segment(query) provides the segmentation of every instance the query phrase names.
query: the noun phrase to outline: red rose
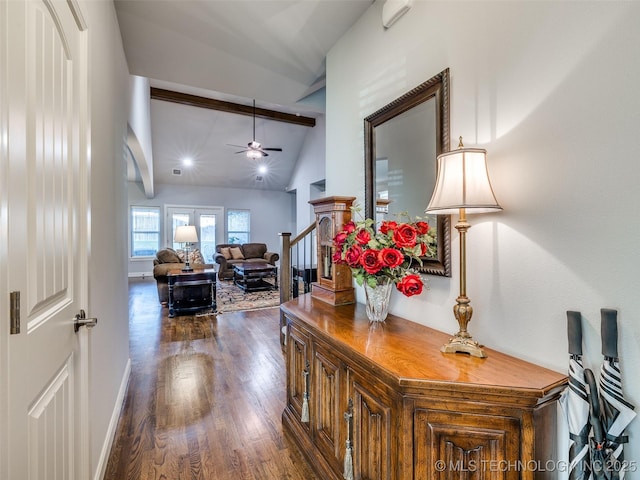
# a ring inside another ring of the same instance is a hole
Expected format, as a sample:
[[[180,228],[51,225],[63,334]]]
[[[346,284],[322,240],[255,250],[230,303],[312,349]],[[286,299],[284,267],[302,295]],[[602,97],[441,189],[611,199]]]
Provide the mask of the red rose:
[[[368,274],[375,274],[380,271],[383,265],[380,261],[379,256],[379,251],[371,249],[366,249],[360,257],[360,263]]]
[[[345,224],[343,229],[347,234],[351,234],[352,233],[356,230],[356,226],[354,222],[352,221],[349,222]]]
[[[394,231],[393,235],[393,239],[397,246],[401,248],[406,247],[413,248],[416,244],[417,236],[418,232],[412,225],[404,223],[398,226]]]
[[[333,253],[332,258],[333,262],[336,264],[342,264],[346,262],[342,259],[342,254],[341,250],[337,250]]]
[[[371,240],[371,236],[369,232],[367,230],[363,229],[359,230],[356,234],[355,239],[360,245],[365,245]]]
[[[335,236],[333,240],[336,247],[340,247],[344,244],[347,239],[347,233],[343,231],[341,232],[340,232]]]
[[[380,228],[380,232],[386,235],[389,231],[393,231],[397,226],[397,222],[393,221],[384,221],[383,223],[382,221]]]
[[[404,260],[404,256],[399,250],[392,248],[383,248],[380,252],[379,256],[381,263],[385,266],[392,268],[398,267],[402,264]]]
[[[420,294],[423,289],[423,283],[419,275],[415,274],[410,274],[403,277],[401,281],[396,284],[397,289],[403,294],[408,297]]]
[[[348,265],[352,267],[357,267],[360,263],[360,258],[362,254],[362,250],[359,245],[354,245],[347,250],[345,256],[345,260]]]
[[[423,234],[421,235],[427,234],[430,228],[429,224],[423,221],[419,221],[415,223],[418,230],[419,234]]]
[[[421,243],[420,245],[421,249],[421,255],[419,256],[426,256],[428,248],[426,244],[425,243]]]

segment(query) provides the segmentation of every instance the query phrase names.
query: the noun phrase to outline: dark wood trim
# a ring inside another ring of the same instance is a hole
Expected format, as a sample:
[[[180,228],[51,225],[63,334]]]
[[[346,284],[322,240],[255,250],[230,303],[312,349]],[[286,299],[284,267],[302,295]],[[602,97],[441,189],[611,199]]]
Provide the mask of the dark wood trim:
[[[150,98],[155,100],[159,100],[202,108],[206,108],[231,113],[253,116],[254,110],[252,105],[245,105],[178,92],[154,87],[151,87]],[[315,118],[291,114],[255,107],[255,116],[261,118],[310,127],[314,127],[316,123]]]

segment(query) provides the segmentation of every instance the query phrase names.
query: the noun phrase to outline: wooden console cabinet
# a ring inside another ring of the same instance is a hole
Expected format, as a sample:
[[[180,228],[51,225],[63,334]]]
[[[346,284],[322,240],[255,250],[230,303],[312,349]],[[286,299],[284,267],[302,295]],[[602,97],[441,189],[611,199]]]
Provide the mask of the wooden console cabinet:
[[[307,294],[283,304],[280,308],[287,322],[287,396],[283,419],[284,428],[300,446],[320,478],[340,480],[346,477],[358,480],[449,480],[472,479],[503,480],[556,478],[556,400],[568,380],[564,375],[488,349],[488,358],[482,359],[461,354],[442,354],[439,347],[448,341],[448,335],[392,315],[381,325],[370,327],[362,304],[354,304],[334,307]]]

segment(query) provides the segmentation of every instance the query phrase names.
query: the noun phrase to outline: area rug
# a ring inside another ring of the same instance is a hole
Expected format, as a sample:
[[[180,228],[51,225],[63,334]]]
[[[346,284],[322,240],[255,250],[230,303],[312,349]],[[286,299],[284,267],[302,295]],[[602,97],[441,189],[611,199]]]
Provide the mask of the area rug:
[[[218,280],[216,286],[216,292],[217,312],[221,313],[244,310],[254,310],[264,308],[277,307],[280,303],[280,295],[279,290],[274,290],[254,292],[245,292],[234,284],[232,280],[227,281],[223,280]]]

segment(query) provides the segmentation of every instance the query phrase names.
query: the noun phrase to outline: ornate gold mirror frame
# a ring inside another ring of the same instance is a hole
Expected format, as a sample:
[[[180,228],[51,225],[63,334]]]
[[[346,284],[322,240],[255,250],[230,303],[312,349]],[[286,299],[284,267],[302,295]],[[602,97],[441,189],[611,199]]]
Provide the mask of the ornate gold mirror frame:
[[[376,152],[376,132],[381,135],[384,129],[397,137],[401,134],[403,138],[387,138],[384,145],[392,144],[391,150],[402,145],[419,150],[419,156],[408,155],[404,151],[404,156],[411,159],[402,162],[401,167],[395,169],[395,175],[408,183],[418,181],[421,188],[411,188],[413,194],[419,194],[417,200],[409,212],[413,217],[418,211],[422,217],[434,190],[437,166],[436,159],[441,153],[449,151],[449,70],[446,69],[403,95],[364,119],[365,147],[365,218],[375,218],[378,211],[393,210],[393,198],[381,199],[376,191],[377,165],[381,159],[380,152]],[[423,265],[417,267],[421,273],[451,277],[450,230],[450,215],[426,216],[430,225],[435,225],[437,229],[437,244],[435,257],[423,257]],[[403,157],[402,151],[385,152],[385,161],[388,167],[396,158]],[[434,146],[423,152],[420,147],[427,144]],[[430,175],[423,175],[425,163]],[[395,129],[389,129],[390,125],[396,125]],[[413,164],[415,171],[410,168]]]

